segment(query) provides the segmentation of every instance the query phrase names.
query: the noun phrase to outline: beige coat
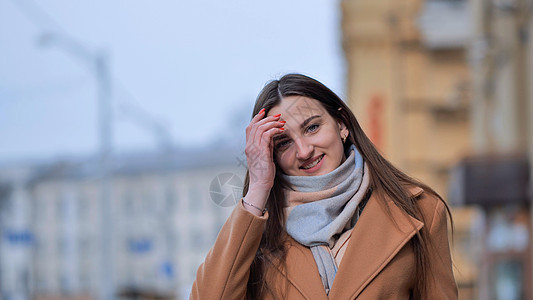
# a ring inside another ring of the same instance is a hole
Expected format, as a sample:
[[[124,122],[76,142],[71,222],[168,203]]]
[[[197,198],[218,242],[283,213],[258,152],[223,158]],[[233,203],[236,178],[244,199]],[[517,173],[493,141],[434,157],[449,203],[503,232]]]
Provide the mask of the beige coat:
[[[448,241],[446,210],[443,202],[415,187],[410,193],[417,197],[424,216],[425,223],[402,212],[392,201],[388,200],[387,204],[396,222],[392,221],[374,196],[370,198],[354,229],[328,297],[324,290],[315,261],[310,250],[289,237],[285,271],[273,267],[269,267],[269,286],[275,287],[276,296],[268,295],[265,299],[408,299],[416,281],[414,274],[415,258],[412,247],[409,241],[424,225],[428,229],[434,246],[430,259],[432,272],[436,279],[428,288],[428,295],[424,295],[423,299],[457,299],[457,289],[453,274]],[[198,270],[196,280],[193,285],[190,299],[244,299],[251,264],[258,248],[268,215],[258,217],[246,211],[240,202],[224,225],[213,247]]]

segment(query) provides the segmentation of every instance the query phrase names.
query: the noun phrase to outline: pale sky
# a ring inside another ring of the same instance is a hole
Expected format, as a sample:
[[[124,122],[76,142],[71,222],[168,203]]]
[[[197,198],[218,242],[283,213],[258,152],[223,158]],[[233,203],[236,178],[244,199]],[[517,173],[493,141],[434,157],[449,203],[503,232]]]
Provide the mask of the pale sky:
[[[343,97],[345,68],[341,42],[339,0],[208,1],[204,0],[184,1],[93,0],[89,1],[29,0],[0,0],[0,162],[55,158],[65,155],[86,155],[99,150],[97,103],[98,87],[88,60],[80,58],[67,49],[69,39],[77,41],[91,54],[101,50],[108,52],[113,96],[113,149],[118,152],[157,148],[157,138],[146,124],[146,114],[167,128],[174,146],[203,147],[219,140],[244,141],[244,132],[256,95],[267,81],[287,72],[301,72],[320,80]],[[57,39],[46,46],[38,44],[43,34],[51,34]]]

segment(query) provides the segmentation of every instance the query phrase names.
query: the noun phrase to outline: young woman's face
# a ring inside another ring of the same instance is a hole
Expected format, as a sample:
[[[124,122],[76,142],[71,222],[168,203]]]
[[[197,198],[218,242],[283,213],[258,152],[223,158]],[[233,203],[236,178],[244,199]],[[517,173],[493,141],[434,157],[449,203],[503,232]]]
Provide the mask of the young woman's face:
[[[317,100],[301,96],[291,96],[282,99],[280,103],[268,111],[268,116],[281,114],[281,120],[286,121],[284,132],[274,136],[274,156],[277,164],[285,174],[293,176],[314,176],[326,174],[334,170],[346,159],[341,138],[348,135],[348,131],[345,125],[335,120],[323,107]]]

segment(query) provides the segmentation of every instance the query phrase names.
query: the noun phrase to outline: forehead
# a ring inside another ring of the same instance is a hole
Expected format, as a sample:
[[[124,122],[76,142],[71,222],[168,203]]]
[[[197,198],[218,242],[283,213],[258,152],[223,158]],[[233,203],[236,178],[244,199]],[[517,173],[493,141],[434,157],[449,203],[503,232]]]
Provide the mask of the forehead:
[[[302,122],[306,119],[311,116],[317,115],[321,115],[330,116],[318,100],[302,96],[290,96],[282,99],[279,104],[274,107],[268,112],[268,116],[279,114],[281,114],[281,119],[294,121],[298,122]]]

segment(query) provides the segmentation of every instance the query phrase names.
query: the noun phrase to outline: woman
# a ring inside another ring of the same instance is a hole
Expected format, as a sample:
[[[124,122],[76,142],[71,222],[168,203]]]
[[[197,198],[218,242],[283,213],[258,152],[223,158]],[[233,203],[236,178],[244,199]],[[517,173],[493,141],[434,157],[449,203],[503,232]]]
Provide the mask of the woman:
[[[197,277],[192,289],[191,299],[457,299],[457,290],[452,271],[447,229],[447,215],[451,217],[449,210],[442,198],[432,189],[401,172],[382,157],[364,133],[349,108],[330,90],[318,81],[300,74],[289,74],[267,84],[257,98],[252,119],[246,130],[246,154],[248,166],[242,199],[224,225],[213,247],[198,270]]]

